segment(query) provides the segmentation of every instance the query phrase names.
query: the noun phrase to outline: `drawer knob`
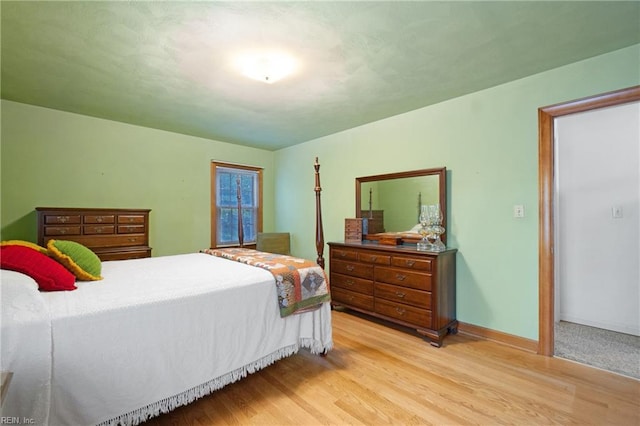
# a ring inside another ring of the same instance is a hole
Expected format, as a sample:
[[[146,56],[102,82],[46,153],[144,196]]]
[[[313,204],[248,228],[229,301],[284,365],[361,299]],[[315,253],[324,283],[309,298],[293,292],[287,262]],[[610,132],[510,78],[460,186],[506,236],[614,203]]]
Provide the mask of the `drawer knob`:
[[[102,216],[98,216],[96,220],[99,224],[100,223],[103,222],[103,218]]]
[[[67,230],[63,228],[64,229],[60,229],[60,234],[64,234],[62,235],[66,234]]]
[[[342,257],[346,257],[346,253],[342,252],[341,252],[338,254]]]
[[[395,308],[396,312],[400,315],[404,315],[405,311],[406,313],[405,309],[399,308]]]
[[[408,259],[407,261],[406,259],[406,265],[410,267],[414,267],[412,266],[416,263],[414,262],[416,261]]]
[[[396,274],[396,279],[398,279],[400,281],[404,281],[406,279],[406,275],[400,274]]]
[[[95,229],[96,233],[102,233],[104,229],[105,228],[99,227],[98,227]]]
[[[348,265],[347,264],[346,269],[351,272],[355,269],[353,265]]]
[[[377,257],[378,256],[371,256],[371,259],[374,263],[376,261]]]
[[[349,295],[348,297],[349,301],[353,301],[354,297],[355,296]]]
[[[128,241],[131,242],[136,242],[136,238],[129,238]]]
[[[67,216],[59,216],[58,215],[57,220],[62,223],[67,223],[65,222],[69,221],[69,217]]]
[[[346,283],[346,285],[351,286],[355,285],[354,284],[354,281],[350,280],[347,280]]]
[[[395,293],[398,298],[404,298],[406,294],[398,291],[398,292]]]

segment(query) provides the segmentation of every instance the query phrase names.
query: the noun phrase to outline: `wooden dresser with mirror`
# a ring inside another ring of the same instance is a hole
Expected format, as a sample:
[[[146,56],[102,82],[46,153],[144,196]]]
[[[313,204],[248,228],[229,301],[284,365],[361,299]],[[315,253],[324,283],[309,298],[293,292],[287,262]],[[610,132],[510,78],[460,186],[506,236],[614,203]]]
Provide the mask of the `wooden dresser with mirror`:
[[[433,346],[440,347],[446,334],[457,332],[458,322],[456,318],[456,249],[448,248],[443,251],[417,251],[416,242],[422,237],[418,234],[408,232],[418,223],[421,205],[439,204],[444,218],[442,225],[446,228],[446,168],[437,168],[356,178],[356,216],[366,218],[368,210],[377,211],[376,217],[383,218],[383,233],[363,235],[363,242],[330,242],[330,279],[333,306],[344,307],[414,329],[429,340]],[[400,244],[381,244],[389,239]],[[441,240],[446,242],[446,231]],[[382,238],[392,236],[398,238]]]

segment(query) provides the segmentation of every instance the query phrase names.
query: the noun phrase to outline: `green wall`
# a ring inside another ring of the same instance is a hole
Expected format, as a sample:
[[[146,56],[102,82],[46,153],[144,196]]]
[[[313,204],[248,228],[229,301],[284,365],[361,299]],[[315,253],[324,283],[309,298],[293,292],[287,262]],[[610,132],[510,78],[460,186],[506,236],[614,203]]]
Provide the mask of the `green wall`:
[[[278,151],[275,155],[277,169],[276,227],[293,232],[292,251],[314,259],[313,159],[318,155],[321,166],[322,199],[326,242],[343,240],[345,218],[355,216],[355,177],[410,170],[446,166],[448,185],[448,245],[459,248],[457,259],[457,314],[460,321],[531,339],[538,340],[538,124],[537,111],[540,107],[640,84],[640,44],[512,82]],[[512,218],[515,204],[524,204],[526,217],[521,219]]]
[[[36,241],[36,226],[35,207],[83,207],[152,208],[150,219],[150,242],[154,256],[193,252],[210,246],[210,163],[212,159],[264,167],[264,230],[272,230],[274,222],[274,197],[273,152],[250,148],[38,107],[3,100],[1,114],[1,238]]]

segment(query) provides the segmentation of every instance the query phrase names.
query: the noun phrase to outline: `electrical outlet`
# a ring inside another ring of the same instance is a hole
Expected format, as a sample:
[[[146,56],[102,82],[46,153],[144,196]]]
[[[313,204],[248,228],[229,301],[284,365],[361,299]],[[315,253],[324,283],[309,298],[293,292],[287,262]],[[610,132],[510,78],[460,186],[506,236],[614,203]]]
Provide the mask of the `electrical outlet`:
[[[513,210],[513,216],[516,218],[524,218],[525,216],[524,206],[522,205],[514,205]]]
[[[623,218],[623,210],[621,206],[613,206],[612,209],[612,217],[615,219]]]

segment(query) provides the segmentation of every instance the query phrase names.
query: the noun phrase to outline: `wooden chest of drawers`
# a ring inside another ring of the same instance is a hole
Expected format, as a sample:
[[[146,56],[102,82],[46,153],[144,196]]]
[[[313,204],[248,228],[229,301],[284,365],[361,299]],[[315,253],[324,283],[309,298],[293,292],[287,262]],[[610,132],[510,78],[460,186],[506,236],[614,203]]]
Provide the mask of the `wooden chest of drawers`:
[[[455,269],[456,250],[452,249],[442,252],[418,252],[414,246],[386,246],[365,242],[361,243],[330,243],[330,277],[332,300],[333,306],[342,306],[399,324],[414,328],[421,334],[429,339],[433,346],[440,347],[445,334],[457,332],[455,288]]]
[[[363,218],[345,218],[345,234],[344,238],[346,242],[358,242],[362,240],[363,230]]]
[[[57,208],[36,207],[38,227],[38,244],[44,246],[51,239],[71,240],[82,244],[89,248],[97,254],[101,260],[116,260],[151,257],[151,250],[149,243],[149,209]]]

